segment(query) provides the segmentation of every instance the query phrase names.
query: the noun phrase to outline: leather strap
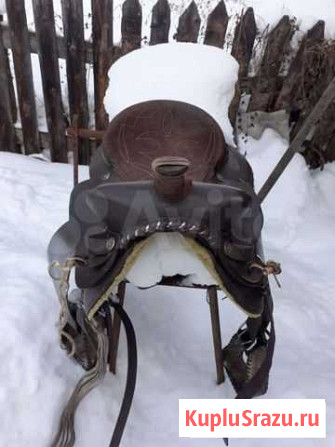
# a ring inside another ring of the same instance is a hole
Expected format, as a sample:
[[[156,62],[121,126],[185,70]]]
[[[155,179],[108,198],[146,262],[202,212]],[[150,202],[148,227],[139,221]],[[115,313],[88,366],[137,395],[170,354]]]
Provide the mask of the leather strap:
[[[110,300],[110,304],[118,314],[125,328],[127,340],[128,360],[128,365],[126,385],[125,391],[119,415],[117,421],[110,444],[110,447],[119,447],[121,440],[130,411],[134,395],[136,383],[137,371],[137,347],[135,331],[131,321],[129,317],[121,305]]]

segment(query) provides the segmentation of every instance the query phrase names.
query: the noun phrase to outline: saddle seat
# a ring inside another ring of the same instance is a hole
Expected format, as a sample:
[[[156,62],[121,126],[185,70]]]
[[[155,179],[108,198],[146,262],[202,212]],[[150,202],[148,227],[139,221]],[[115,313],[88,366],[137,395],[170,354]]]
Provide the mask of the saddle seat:
[[[222,131],[214,120],[206,112],[192,105],[176,101],[158,100],[135,105],[118,114],[110,124],[105,134],[103,142],[103,148],[92,161],[90,169],[91,177],[99,177],[99,169],[101,162],[101,151],[103,151],[104,164],[108,166],[106,170],[113,174],[113,179],[121,181],[136,181],[153,179],[154,174],[152,168],[153,161],[160,157],[182,157],[190,161],[188,176],[195,181],[210,181],[214,176],[215,168],[219,162],[224,160],[226,153],[226,145]]]

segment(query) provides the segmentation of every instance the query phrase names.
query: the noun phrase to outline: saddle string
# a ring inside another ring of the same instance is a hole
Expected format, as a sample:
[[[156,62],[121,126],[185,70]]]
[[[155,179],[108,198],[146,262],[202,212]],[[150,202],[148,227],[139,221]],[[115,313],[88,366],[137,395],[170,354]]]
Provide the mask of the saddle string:
[[[262,271],[264,275],[268,277],[272,274],[279,288],[281,288],[281,285],[277,277],[279,275],[282,273],[282,269],[280,263],[275,262],[277,261],[270,260],[265,263],[259,259],[259,262],[256,262],[252,263],[250,267],[255,268],[256,268]]]
[[[77,407],[87,394],[101,382],[106,374],[107,368],[108,341],[103,329],[96,324],[92,322],[91,327],[95,333],[97,338],[97,360],[95,366],[81,378],[72,393],[62,413],[57,433],[50,447],[73,447],[75,443],[75,439],[74,420]]]
[[[72,393],[62,413],[57,433],[50,447],[73,447],[75,443],[75,431],[74,427],[75,413],[80,403],[91,390],[101,383],[106,374],[107,368],[107,361],[109,349],[108,337],[104,334],[104,328],[93,320],[90,325],[97,337],[97,360],[95,366],[86,374],[79,381]],[[112,306],[118,314],[125,328],[127,340],[128,352],[128,366],[126,386],[124,395],[120,411],[110,444],[110,447],[119,447],[124,430],[127,422],[131,407],[135,390],[137,373],[137,348],[135,332],[130,319],[120,304],[111,300],[106,306]],[[106,312],[107,318],[110,312]]]
[[[77,264],[85,264],[86,262],[83,258],[76,257],[66,259],[65,264],[62,264],[57,261],[52,262],[49,267],[48,270],[50,276],[53,280],[58,282],[58,295],[60,304],[59,323],[59,338],[61,347],[66,349],[62,340],[64,338],[70,343],[70,352],[68,353],[69,357],[74,357],[76,350],[75,342],[72,336],[65,329],[66,325],[70,323],[73,319],[68,304],[68,298],[70,286],[69,283],[72,270]]]

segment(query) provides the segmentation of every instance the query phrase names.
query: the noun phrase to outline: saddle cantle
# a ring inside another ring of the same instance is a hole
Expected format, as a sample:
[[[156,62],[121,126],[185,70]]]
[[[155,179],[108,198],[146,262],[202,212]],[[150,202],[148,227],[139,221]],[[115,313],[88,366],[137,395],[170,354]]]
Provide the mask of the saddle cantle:
[[[225,367],[240,398],[249,398],[266,391],[274,344],[274,334],[272,316],[272,301],[267,276],[269,269],[262,260],[261,233],[263,222],[262,210],[254,190],[252,170],[244,157],[226,143],[222,131],[214,119],[204,111],[192,105],[175,101],[160,100],[146,102],[129,107],[114,118],[106,132],[102,146],[97,152],[90,166],[90,179],[77,185],[71,194],[69,220],[52,238],[49,248],[49,259],[53,266],[67,266],[69,258],[75,268],[76,285],[81,290],[78,302],[66,306],[61,278],[54,277],[58,292],[63,303],[61,340],[64,347],[75,352],[75,358],[88,370],[98,359],[98,337],[93,333],[99,323],[105,304],[116,291],[152,235],[163,232],[177,232],[183,236],[190,249],[201,261],[219,286],[248,317],[245,326],[240,329],[223,352]]]

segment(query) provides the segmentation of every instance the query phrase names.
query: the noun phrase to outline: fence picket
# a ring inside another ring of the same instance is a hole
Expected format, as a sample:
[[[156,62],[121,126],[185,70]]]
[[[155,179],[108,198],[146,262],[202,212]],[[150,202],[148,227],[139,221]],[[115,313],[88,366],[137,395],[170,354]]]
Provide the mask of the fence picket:
[[[126,54],[133,50],[141,47],[142,31],[142,8],[139,0],[126,0],[122,7],[122,20],[121,24],[122,42],[121,44],[122,48],[122,54]]]
[[[254,44],[257,33],[257,28],[253,8],[248,8],[242,15],[235,29],[231,55],[239,62],[238,84],[237,84],[234,97],[229,109],[229,117],[233,126],[235,123],[237,114],[239,107],[241,94],[245,89],[245,79],[247,78],[250,61],[252,57]]]
[[[104,97],[108,84],[108,71],[112,62],[113,54],[113,0],[92,0],[92,18],[93,40],[94,74],[95,115],[95,127],[99,130],[104,130],[108,124],[108,118],[104,106]]]
[[[201,21],[197,6],[193,0],[188,7],[180,17],[176,37],[177,42],[190,42],[195,43],[198,41],[198,37],[200,28]]]
[[[325,25],[325,21],[318,21],[307,33],[304,37],[297,52],[295,57],[290,65],[288,73],[284,80],[282,88],[276,102],[275,107],[276,110],[284,109],[288,109],[289,106],[297,105],[297,97],[301,94],[301,90],[303,82],[304,70],[304,56],[309,47],[314,45],[324,39]]]
[[[242,16],[236,27],[234,37],[231,53],[239,63],[239,77],[240,79],[247,76],[250,62],[252,56],[254,44],[257,33],[257,28],[253,8],[248,8]]]
[[[158,1],[153,8],[152,13],[151,34],[150,41],[150,45],[154,45],[163,43],[167,43],[169,40],[169,34],[171,18],[171,11],[170,6],[168,0],[158,0]]]
[[[294,28],[289,16],[285,15],[282,18],[274,29],[270,32],[264,55],[261,64],[259,71],[257,75],[258,80],[253,89],[251,100],[249,106],[249,111],[253,111],[257,110],[261,111],[270,112],[274,111],[275,102],[280,91],[283,80],[284,79],[279,77],[279,71],[286,53],[290,46],[290,42],[294,32]]]
[[[6,5],[8,18],[10,29],[10,33],[13,55],[14,66],[16,81],[23,134],[24,148],[26,154],[36,153],[40,151],[37,116],[36,109],[30,50],[27,23],[24,0],[6,0]]]
[[[215,8],[211,13],[208,18],[206,31],[205,35],[204,44],[218,47],[222,48],[225,42],[225,38],[229,19],[224,1],[221,0]]]
[[[64,117],[61,94],[60,75],[59,71],[57,45],[54,16],[53,0],[33,0],[33,5],[36,33],[38,43],[39,55],[45,105],[48,130],[51,138],[51,161],[67,163],[67,149],[65,133],[65,126]]]
[[[72,124],[76,123],[79,128],[87,128],[89,121],[88,104],[86,80],[85,53],[84,28],[83,9],[82,0],[62,0],[62,9],[64,32],[66,43],[67,81],[68,85],[68,93],[70,112],[70,119]],[[80,144],[79,162],[82,164],[88,164],[90,159],[90,153],[89,142],[82,140]]]

